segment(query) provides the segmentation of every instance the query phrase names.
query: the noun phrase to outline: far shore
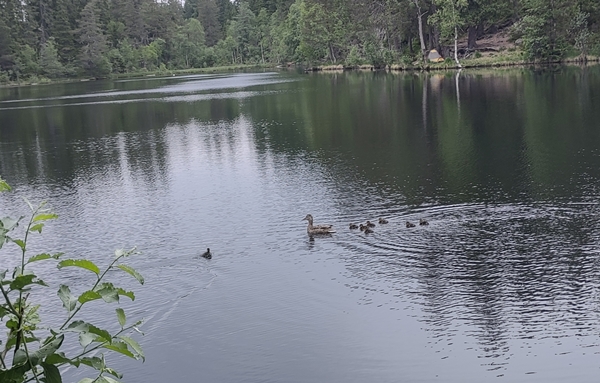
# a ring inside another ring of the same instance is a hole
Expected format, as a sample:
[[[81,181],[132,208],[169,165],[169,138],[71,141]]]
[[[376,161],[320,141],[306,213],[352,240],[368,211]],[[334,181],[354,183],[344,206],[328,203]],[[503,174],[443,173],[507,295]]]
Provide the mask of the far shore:
[[[187,75],[217,73],[227,73],[246,70],[274,69],[302,70],[307,73],[318,72],[363,71],[385,70],[390,71],[404,71],[409,72],[457,70],[462,69],[506,68],[511,67],[558,65],[576,65],[580,66],[600,64],[600,57],[595,56],[579,57],[570,58],[557,61],[542,62],[522,60],[518,54],[508,52],[507,54],[491,55],[460,60],[460,67],[453,61],[448,60],[438,63],[415,62],[410,64],[395,64],[378,67],[369,64],[354,66],[340,64],[320,65],[316,66],[291,63],[287,65],[269,64],[254,64],[222,66],[173,70],[140,71],[117,74],[99,78],[93,77],[79,77],[54,79],[42,78],[30,79],[18,82],[12,82],[0,84],[0,88],[52,84],[84,82],[102,80],[140,79],[156,77],[182,76]]]

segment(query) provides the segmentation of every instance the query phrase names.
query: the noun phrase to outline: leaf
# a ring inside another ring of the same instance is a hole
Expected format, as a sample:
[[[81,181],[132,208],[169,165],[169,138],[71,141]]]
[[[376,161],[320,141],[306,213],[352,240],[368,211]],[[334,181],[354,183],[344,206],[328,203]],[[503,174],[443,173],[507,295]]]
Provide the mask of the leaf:
[[[50,355],[55,353],[56,350],[60,348],[64,339],[64,335],[62,334],[57,337],[34,352],[30,354],[30,360],[33,365],[39,365],[43,359]]]
[[[104,341],[111,342],[112,337],[108,331],[99,328],[89,323],[82,321],[74,321],[64,330],[67,331],[79,332],[81,337],[81,334],[92,334],[98,336],[95,338],[91,341]]]
[[[9,239],[14,243],[18,245],[22,250],[25,250],[25,244],[22,240],[18,239],[11,239],[13,238]]]
[[[60,269],[64,267],[71,267],[69,266],[77,267],[92,271],[93,272],[97,275],[101,272],[100,271],[97,265],[95,265],[92,261],[86,260],[76,260],[70,259],[66,260],[60,261],[57,267]]]
[[[66,357],[64,353],[60,352],[58,353],[54,353],[52,354],[47,356],[44,363],[56,365],[59,364],[71,364],[77,366],[79,366],[79,361],[73,360],[70,359]]]
[[[89,324],[81,320],[77,320],[70,323],[65,330],[66,331],[81,332],[87,332],[89,329]]]
[[[145,361],[145,356],[141,347],[135,340],[127,336],[120,336],[119,338],[123,341],[130,347],[131,347],[138,356],[144,361]]]
[[[32,232],[36,232],[41,233],[44,226],[43,222],[38,224],[34,225],[29,228],[29,231]]]
[[[131,267],[126,265],[121,264],[117,266],[117,267],[126,272],[138,280],[139,283],[143,285],[144,284],[144,280],[143,276],[136,271],[136,270]]]
[[[99,357],[95,356],[93,357],[85,357],[81,359],[81,363],[88,366],[93,368],[99,371],[102,371],[105,367],[105,363],[103,359]]]
[[[124,326],[126,323],[126,316],[124,310],[121,308],[116,308],[116,310],[115,310],[117,315],[118,321],[121,327],[125,327]]]
[[[108,373],[120,379],[124,376],[123,375],[115,370],[109,367],[106,367],[105,370]]]
[[[13,364],[14,366],[19,365],[24,365],[27,361],[27,354],[24,349],[20,348],[21,349],[16,350],[15,355],[14,353]]]
[[[104,301],[108,303],[118,302],[119,298],[118,289],[115,288],[112,283],[103,283],[95,289],[95,292],[99,293]]]
[[[27,264],[34,262],[49,259],[53,257],[51,255],[46,253],[41,253],[43,254],[38,254],[29,258],[27,262]]]
[[[24,374],[31,368],[27,365],[23,365],[17,366],[13,365],[10,369],[6,370],[0,370],[0,382],[5,383],[20,383],[24,381]]]
[[[117,289],[119,295],[121,296],[125,296],[129,297],[132,301],[135,301],[135,295],[133,291],[125,291],[124,289],[120,288]]]
[[[0,219],[0,227],[1,227],[8,232],[17,226],[19,222],[23,217],[21,217],[18,219],[14,219],[10,217],[7,217]]]
[[[41,365],[44,371],[45,381],[47,383],[62,383],[62,380],[61,375],[58,369],[55,365],[42,362]]]
[[[0,178],[0,192],[9,191],[11,191],[12,190],[9,184],[4,180]]]
[[[32,222],[36,222],[49,220],[58,218],[58,215],[53,213],[41,213],[43,214],[39,214],[34,217]]]
[[[98,336],[94,334],[87,332],[83,332],[79,334],[79,341],[82,347],[86,347],[93,342],[99,341]]]
[[[94,381],[93,379],[89,378],[85,378],[81,379],[78,383],[93,383]]]
[[[59,289],[57,294],[63,303],[63,305],[67,310],[69,313],[75,309],[78,300],[72,295],[70,290],[68,286],[64,285],[60,285]]]
[[[102,298],[102,297],[99,293],[94,291],[89,290],[84,292],[78,297],[78,301],[83,304],[87,302]]]
[[[107,376],[101,376],[97,381],[97,382],[102,383],[118,383],[120,382],[116,380],[111,377]]]
[[[116,341],[109,344],[107,344],[103,346],[104,348],[117,352],[134,359],[137,359],[135,355],[129,350],[126,343],[122,341]]]
[[[22,290],[26,286],[33,284],[43,285],[44,286],[48,286],[42,280],[38,279],[36,275],[32,274],[25,275],[20,275],[15,278],[10,284],[10,290]]]

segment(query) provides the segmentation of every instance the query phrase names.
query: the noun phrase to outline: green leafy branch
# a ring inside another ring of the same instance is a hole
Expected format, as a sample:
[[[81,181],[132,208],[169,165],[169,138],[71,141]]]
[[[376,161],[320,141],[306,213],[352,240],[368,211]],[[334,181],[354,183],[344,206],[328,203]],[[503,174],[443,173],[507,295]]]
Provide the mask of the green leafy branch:
[[[27,247],[31,233],[41,234],[46,223],[59,217],[46,207],[44,202],[35,206],[25,199],[30,211],[22,240],[14,234],[25,217],[14,219],[7,217],[0,219],[0,250],[8,242],[16,244],[20,250],[20,262],[14,268],[11,276],[7,278],[8,270],[0,270],[0,322],[4,322],[7,329],[6,337],[0,339],[0,383],[42,382],[51,383],[63,383],[59,367],[66,365],[90,367],[98,372],[94,379],[86,378],[79,383],[97,382],[102,383],[118,382],[122,375],[105,364],[104,354],[89,356],[101,349],[118,353],[134,359],[145,360],[142,348],[129,334],[133,331],[141,332],[138,328],[142,321],[127,325],[127,318],[124,309],[120,307],[115,309],[119,330],[114,333],[75,318],[86,303],[101,299],[107,303],[119,303],[121,296],[135,301],[135,292],[123,289],[106,280],[107,272],[118,269],[135,278],[141,284],[145,283],[143,277],[133,268],[121,262],[126,258],[137,253],[136,249],[116,251],[114,258],[103,271],[92,261],[83,259],[61,259],[63,254],[40,253],[27,258]],[[57,294],[67,312],[67,319],[57,328],[38,327],[42,322],[38,312],[41,305],[29,302],[30,292],[34,289],[50,287],[27,267],[32,263],[57,261],[57,268],[74,267],[95,273],[95,279],[90,289],[75,297],[67,284],[60,284]],[[59,351],[66,337],[72,334],[77,336],[82,349],[78,354],[70,357]],[[11,191],[10,186],[0,178],[0,191]],[[43,329],[49,332],[43,340],[38,335]]]

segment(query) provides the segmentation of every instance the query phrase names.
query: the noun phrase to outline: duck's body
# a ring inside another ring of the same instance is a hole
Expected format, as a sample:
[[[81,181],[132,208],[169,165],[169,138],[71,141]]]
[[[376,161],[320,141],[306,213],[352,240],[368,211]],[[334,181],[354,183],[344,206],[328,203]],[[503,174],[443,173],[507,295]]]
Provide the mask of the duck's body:
[[[378,224],[387,224],[389,221],[383,218],[379,218],[378,222],[380,223]]]
[[[207,251],[200,255],[204,258],[209,259],[213,258],[212,257],[212,255],[209,248],[207,248]]]
[[[354,230],[354,229],[358,229],[360,227],[356,225],[357,224],[352,223],[349,225],[349,229]]]
[[[375,224],[370,222],[371,221],[367,221],[366,224],[367,227],[371,228],[376,226]]]
[[[415,224],[412,223],[408,221],[406,221],[406,227],[409,228],[415,227]]]
[[[307,233],[310,235],[326,234],[335,233],[335,231],[332,226],[333,225],[313,225],[313,218],[311,214],[308,214],[303,220],[308,220]]]
[[[424,225],[429,225],[428,221],[424,219],[420,219],[419,221],[419,225],[423,226]]]
[[[360,231],[366,231],[364,230],[368,227],[362,224],[360,224],[359,227]]]
[[[365,234],[369,234],[374,232],[371,228],[367,227],[366,227],[364,231]]]

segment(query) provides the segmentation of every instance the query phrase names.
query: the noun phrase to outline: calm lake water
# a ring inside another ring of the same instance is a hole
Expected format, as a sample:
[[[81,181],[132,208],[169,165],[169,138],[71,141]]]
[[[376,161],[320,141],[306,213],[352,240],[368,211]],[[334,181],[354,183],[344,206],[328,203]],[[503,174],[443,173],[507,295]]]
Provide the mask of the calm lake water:
[[[0,89],[0,173],[17,191],[0,197],[3,214],[26,212],[19,195],[48,202],[60,216],[32,245],[37,249],[67,252],[68,257],[85,257],[106,266],[115,248],[136,246],[143,252],[128,261],[146,277],[146,284],[138,287],[126,274],[109,276],[137,292],[136,302],[122,301],[129,318],[144,318],[144,336],[136,336],[146,352],[146,363],[110,357],[127,382],[597,382],[600,371],[600,67],[420,74],[382,73],[337,73],[309,75],[271,72],[125,80]],[[72,269],[56,272],[49,263],[43,270],[52,284],[65,277],[76,292],[84,291],[89,275]],[[332,223],[338,232],[330,237],[309,239],[303,217],[310,212],[317,223]],[[118,328],[113,306],[99,305],[102,315],[82,314],[102,328]],[[368,236],[347,226],[381,217],[390,220]],[[44,319],[55,323],[66,317],[62,311],[46,308]],[[11,268],[9,250],[6,245],[0,268]],[[430,225],[405,228],[405,221],[417,222],[424,217]],[[198,257],[209,246],[213,253],[212,261]],[[93,375],[69,370],[72,380]],[[61,306],[53,290],[45,302]]]

